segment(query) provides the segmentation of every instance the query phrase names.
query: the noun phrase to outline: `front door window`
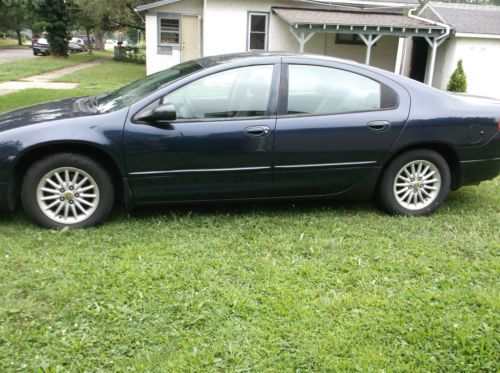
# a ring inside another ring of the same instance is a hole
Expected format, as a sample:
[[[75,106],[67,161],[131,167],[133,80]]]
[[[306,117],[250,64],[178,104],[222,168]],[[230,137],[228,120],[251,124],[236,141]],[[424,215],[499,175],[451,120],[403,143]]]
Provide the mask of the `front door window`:
[[[164,104],[172,104],[176,107],[177,119],[191,120],[241,118],[267,116],[268,104],[272,86],[273,70],[273,65],[260,65],[233,69],[211,75],[200,79],[181,88],[162,99]]]

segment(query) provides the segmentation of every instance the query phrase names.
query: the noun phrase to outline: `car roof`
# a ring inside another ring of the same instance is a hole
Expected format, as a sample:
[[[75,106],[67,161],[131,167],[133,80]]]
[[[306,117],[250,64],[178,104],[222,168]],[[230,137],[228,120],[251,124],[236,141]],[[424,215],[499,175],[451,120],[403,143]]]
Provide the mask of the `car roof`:
[[[304,59],[321,60],[354,64],[360,64],[357,62],[352,60],[348,60],[321,55],[307,54],[302,54],[287,52],[245,52],[243,53],[236,53],[213,56],[205,57],[197,60],[196,62],[205,68],[207,68],[232,62],[248,59],[271,57],[296,57]]]

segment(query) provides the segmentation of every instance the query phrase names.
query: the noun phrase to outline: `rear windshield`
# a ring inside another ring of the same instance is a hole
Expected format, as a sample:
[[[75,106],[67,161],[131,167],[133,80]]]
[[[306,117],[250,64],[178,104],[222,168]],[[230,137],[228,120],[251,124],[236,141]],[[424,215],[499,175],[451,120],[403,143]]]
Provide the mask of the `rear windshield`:
[[[167,84],[171,82],[203,69],[201,65],[194,61],[184,63],[141,79],[127,86],[121,88],[111,93],[100,96],[97,101],[99,112],[103,113],[118,110],[132,104],[142,98],[147,96]]]

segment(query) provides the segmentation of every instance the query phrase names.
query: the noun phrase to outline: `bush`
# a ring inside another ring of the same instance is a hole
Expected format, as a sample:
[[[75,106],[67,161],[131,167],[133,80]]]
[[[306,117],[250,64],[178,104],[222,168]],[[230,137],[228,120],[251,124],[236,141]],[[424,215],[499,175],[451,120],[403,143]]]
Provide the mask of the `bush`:
[[[463,68],[462,60],[459,60],[457,66],[457,67],[451,76],[447,88],[448,91],[455,92],[466,92],[467,90],[467,82],[466,75]]]
[[[119,47],[118,46],[114,48],[114,61],[129,62],[143,64],[145,63],[146,59],[145,53],[145,49],[133,46]]]

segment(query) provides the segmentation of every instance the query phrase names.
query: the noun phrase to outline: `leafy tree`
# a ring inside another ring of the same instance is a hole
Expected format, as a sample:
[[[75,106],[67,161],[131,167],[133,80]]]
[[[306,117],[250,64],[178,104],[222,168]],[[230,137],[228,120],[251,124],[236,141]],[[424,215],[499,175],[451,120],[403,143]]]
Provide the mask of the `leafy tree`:
[[[30,22],[30,2],[25,0],[16,0],[2,1],[0,0],[0,31],[9,31],[11,30],[15,32],[18,40],[18,45],[22,45],[22,30],[28,27]]]
[[[104,37],[107,31],[114,31],[119,28],[127,28],[144,29],[141,18],[135,13],[134,8],[138,5],[150,2],[146,0],[74,0],[74,3],[80,8],[82,13],[87,17],[93,25],[92,29],[96,35],[96,49],[104,49]]]
[[[68,57],[68,45],[69,33],[68,29],[70,21],[69,12],[69,1],[63,0],[39,0],[36,4],[35,8],[38,21],[36,25],[40,28],[44,28],[48,33],[47,38],[50,45],[50,51],[52,55],[60,57]]]
[[[467,86],[466,75],[463,68],[462,60],[459,60],[457,66],[457,67],[451,76],[447,88],[448,91],[455,92],[466,92],[467,90]]]

